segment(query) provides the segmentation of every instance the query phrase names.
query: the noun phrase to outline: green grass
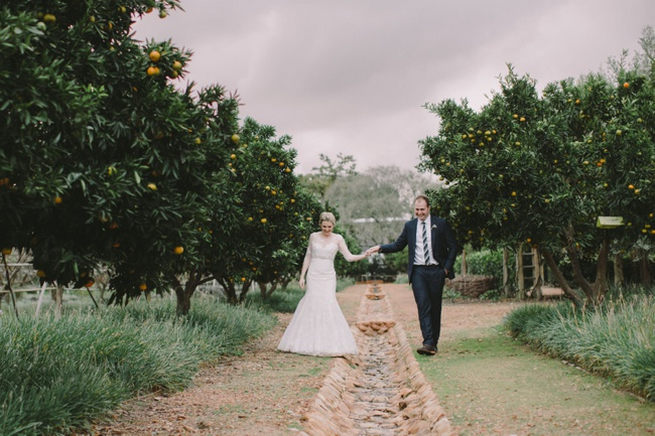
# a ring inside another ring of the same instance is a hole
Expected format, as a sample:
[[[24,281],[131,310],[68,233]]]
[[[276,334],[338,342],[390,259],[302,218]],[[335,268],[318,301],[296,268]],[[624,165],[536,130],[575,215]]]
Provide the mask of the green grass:
[[[67,310],[60,320],[48,315],[37,320],[23,313],[19,322],[8,312],[0,318],[0,435],[66,433],[75,428],[84,428],[93,419],[116,407],[120,402],[142,392],[179,390],[188,385],[201,363],[216,360],[220,355],[240,353],[240,344],[274,325],[274,317],[254,308],[229,306],[224,304],[195,301],[187,319],[176,318],[174,301],[155,299],[150,303],[143,301],[130,303],[126,308],[112,307],[99,310]]]
[[[297,305],[304,295],[305,290],[301,289],[296,282],[288,285],[286,289],[276,289],[266,300],[262,299],[260,292],[257,290],[249,293],[246,298],[247,304],[257,306],[269,311],[287,313],[292,313],[296,310]],[[338,292],[355,283],[353,279],[349,278],[338,278],[336,290]]]
[[[655,411],[652,404],[638,401],[633,396],[608,389],[608,384],[605,379],[593,376],[561,361],[533,352],[527,347],[496,329],[463,331],[458,338],[440,343],[440,352],[434,357],[416,356],[421,368],[458,433],[463,435],[498,434],[564,435],[585,434],[649,434],[653,429],[653,418]]]
[[[511,335],[539,350],[550,355],[573,362],[588,370],[610,378],[619,388],[627,389],[655,403],[655,297],[651,295],[632,295],[628,297],[618,297],[610,300],[596,310],[576,311],[570,304],[562,303],[556,306],[530,305],[519,308],[506,317],[505,327]]]

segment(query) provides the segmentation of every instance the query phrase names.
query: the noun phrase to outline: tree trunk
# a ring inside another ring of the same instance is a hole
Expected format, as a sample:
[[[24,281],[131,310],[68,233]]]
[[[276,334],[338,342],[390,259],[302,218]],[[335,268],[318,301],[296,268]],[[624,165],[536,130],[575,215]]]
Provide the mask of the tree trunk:
[[[614,284],[618,286],[622,286],[625,280],[624,277],[623,261],[622,256],[619,252],[613,256],[614,279]]]
[[[176,316],[184,316],[188,315],[191,305],[191,295],[186,292],[184,288],[180,287],[175,287],[176,299]]]
[[[533,247],[532,250],[532,261],[533,267],[534,281],[531,289],[531,293],[538,301],[543,299],[542,289],[543,281],[543,271],[540,252],[537,248]]]
[[[467,275],[467,268],[466,249],[464,249],[462,250],[461,259],[461,275],[463,276]]]
[[[277,288],[277,282],[267,283],[258,282],[258,285],[260,289],[260,293],[263,300],[267,300]],[[268,287],[270,284],[270,288]]]
[[[56,289],[54,290],[53,291],[53,295],[55,302],[55,319],[60,319],[62,315],[63,309],[63,286],[57,283]]]
[[[174,284],[174,288],[176,296],[176,314],[179,316],[185,316],[189,313],[191,305],[191,299],[195,291],[200,284],[211,279],[202,279],[200,273],[192,272],[183,286],[177,276],[170,277],[170,281]]]
[[[572,289],[559,267],[555,261],[553,256],[551,252],[547,249],[542,249],[542,253],[546,262],[548,265],[560,286],[563,290],[566,297],[572,301],[577,307],[581,307],[583,305],[583,301],[577,293]]]
[[[516,261],[516,275],[518,290],[518,296],[520,300],[524,300],[526,298],[525,285],[524,273],[523,266],[523,245],[524,244],[520,243],[517,248]]]
[[[648,254],[646,250],[642,249],[640,251],[641,256],[640,265],[640,274],[641,284],[646,287],[650,286],[652,281],[650,272],[649,267]]]
[[[241,303],[245,301],[245,298],[249,290],[252,283],[251,279],[246,281],[244,283],[243,281],[240,293],[238,299],[238,303]]]
[[[592,302],[595,305],[602,301],[608,289],[607,276],[609,252],[609,239],[605,233],[603,240],[598,256],[596,270],[596,278],[593,287]]]
[[[509,250],[507,247],[503,247],[503,284],[502,286],[504,298],[508,298],[510,294],[509,271],[508,262],[509,264]]]
[[[567,232],[567,242],[566,251],[572,266],[573,272],[573,278],[575,282],[581,289],[587,298],[587,301],[593,303],[595,299],[594,296],[596,292],[593,285],[584,277],[576,245],[574,239],[573,229],[571,225]]]
[[[238,300],[235,287],[234,282],[227,279],[217,279],[223,288],[228,304],[234,305],[238,304]]]

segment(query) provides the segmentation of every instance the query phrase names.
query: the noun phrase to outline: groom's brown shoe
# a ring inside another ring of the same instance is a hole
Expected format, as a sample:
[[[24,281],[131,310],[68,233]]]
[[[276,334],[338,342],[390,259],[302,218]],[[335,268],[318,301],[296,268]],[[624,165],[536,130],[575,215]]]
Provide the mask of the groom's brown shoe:
[[[417,353],[421,354],[422,355],[434,355],[437,353],[437,349],[435,346],[429,345],[423,345],[423,346],[417,349]]]

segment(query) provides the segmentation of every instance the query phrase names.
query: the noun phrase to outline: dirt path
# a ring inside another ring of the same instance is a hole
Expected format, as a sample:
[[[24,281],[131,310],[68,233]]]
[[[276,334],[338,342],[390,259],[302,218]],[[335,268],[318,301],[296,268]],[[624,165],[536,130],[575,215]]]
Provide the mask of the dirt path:
[[[291,318],[291,314],[278,314],[279,323],[264,337],[247,345],[243,356],[223,358],[216,366],[203,368],[194,380],[193,386],[184,391],[170,396],[148,395],[127,402],[116,412],[111,421],[97,425],[94,430],[99,434],[115,435],[152,434],[206,434],[239,435],[269,434],[273,435],[296,434],[303,426],[302,418],[308,410],[330,367],[332,359],[275,352],[279,339]],[[454,335],[458,330],[479,326],[484,327],[497,324],[512,305],[498,306],[480,305],[447,306],[444,310],[444,335]],[[389,294],[392,310],[402,324],[412,347],[420,343],[416,310],[411,291],[406,285],[384,285],[384,290]],[[350,324],[355,324],[357,310],[366,286],[357,284],[337,294],[338,300]]]
[[[417,357],[419,367],[436,394],[455,430],[463,435],[489,434],[516,435],[556,434],[654,434],[655,409],[623,394],[612,392],[601,379],[586,375],[555,360],[522,351],[508,339],[490,331],[501,322],[502,317],[521,303],[476,303],[444,304],[439,355],[432,357]],[[188,390],[169,396],[148,395],[125,403],[110,422],[96,425],[96,434],[154,435],[171,434],[236,435],[296,435],[310,423],[303,418],[310,413],[335,359],[275,352],[275,348],[292,315],[279,315],[279,324],[262,338],[247,345],[243,356],[224,358],[215,366],[202,369]],[[395,321],[402,325],[411,353],[421,342],[415,304],[408,284],[382,286],[388,298]],[[365,351],[372,359],[361,366],[375,380],[388,376],[391,370],[375,357],[375,349],[388,354],[387,344],[378,337],[367,343]],[[338,293],[337,297],[349,323],[355,325],[365,285],[356,285]],[[370,394],[365,388],[348,394],[358,401]],[[381,418],[389,408],[386,402],[377,409]],[[478,352],[478,347],[493,347],[494,353]],[[598,429],[614,429],[608,433]],[[341,365],[353,367],[352,362]]]
[[[127,402],[116,412],[111,421],[99,424],[94,429],[97,434],[109,435],[166,434],[276,435],[295,434],[302,426],[301,419],[317,392],[330,367],[332,359],[276,352],[276,347],[291,318],[291,314],[278,314],[279,323],[265,336],[247,345],[243,355],[222,359],[217,365],[202,369],[194,380],[193,386],[184,391],[170,396],[148,395]],[[359,302],[365,286],[353,286],[338,294],[338,299],[348,322],[353,324]]]

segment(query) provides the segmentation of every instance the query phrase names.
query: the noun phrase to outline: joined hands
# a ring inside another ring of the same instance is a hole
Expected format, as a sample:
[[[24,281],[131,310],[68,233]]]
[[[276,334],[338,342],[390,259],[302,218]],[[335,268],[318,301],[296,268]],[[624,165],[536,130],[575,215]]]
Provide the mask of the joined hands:
[[[378,245],[371,247],[366,250],[365,254],[367,257],[375,253],[378,253],[379,251],[380,246]]]

